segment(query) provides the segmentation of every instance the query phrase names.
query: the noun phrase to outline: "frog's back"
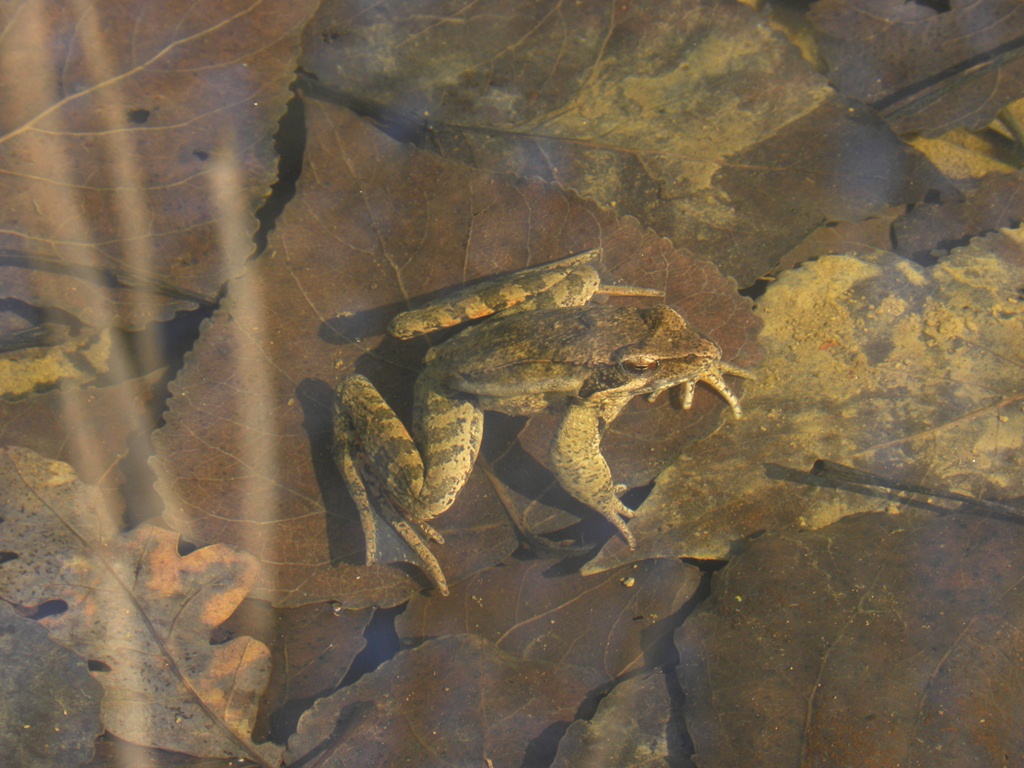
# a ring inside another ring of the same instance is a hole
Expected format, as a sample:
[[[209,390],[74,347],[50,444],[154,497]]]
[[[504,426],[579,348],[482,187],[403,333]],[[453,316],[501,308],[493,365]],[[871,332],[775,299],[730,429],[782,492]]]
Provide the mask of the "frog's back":
[[[588,368],[609,364],[615,351],[643,337],[648,331],[638,309],[625,307],[596,306],[581,308],[563,308],[515,313],[500,318],[487,320],[465,329],[428,353],[427,362],[431,367],[460,372],[465,375],[495,373],[529,362],[547,363]]]

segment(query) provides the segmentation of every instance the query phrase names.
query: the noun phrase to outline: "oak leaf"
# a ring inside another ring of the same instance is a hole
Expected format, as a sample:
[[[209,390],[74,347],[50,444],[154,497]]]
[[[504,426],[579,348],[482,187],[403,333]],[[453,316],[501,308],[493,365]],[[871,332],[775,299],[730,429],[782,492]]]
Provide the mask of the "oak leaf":
[[[43,458],[23,448],[0,448],[0,526],[6,551],[0,565],[0,592],[5,600],[26,610],[61,600],[67,608],[40,620],[52,639],[89,659],[97,670],[93,675],[103,684],[102,721],[108,731],[128,741],[203,756],[246,757],[268,767],[279,762],[280,749],[271,744],[256,745],[250,737],[259,697],[269,676],[269,650],[261,643],[245,637],[211,646],[210,632],[228,617],[245,596],[256,577],[257,565],[253,559],[222,544],[204,548],[182,557],[178,552],[178,536],[148,524],[122,534],[100,504],[96,490],[77,481],[68,465]]]

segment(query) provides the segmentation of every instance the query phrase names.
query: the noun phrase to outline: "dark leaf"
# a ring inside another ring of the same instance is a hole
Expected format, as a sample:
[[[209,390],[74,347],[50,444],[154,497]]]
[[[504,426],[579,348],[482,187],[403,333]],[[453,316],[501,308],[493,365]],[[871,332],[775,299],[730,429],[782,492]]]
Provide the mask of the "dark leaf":
[[[7,604],[0,604],[0,688],[3,692],[0,702],[0,749],[5,765],[39,768],[67,768],[84,762],[92,756],[94,740],[103,730],[100,720],[101,685],[89,675],[85,660],[49,640],[45,629],[36,622],[19,616]]]
[[[770,534],[759,539],[714,578],[712,596],[677,634],[689,730],[701,768],[731,768],[740,765],[813,768],[842,765],[876,767],[1013,765],[1024,751],[1024,638],[1021,634],[1024,530],[1019,523],[947,517],[915,512],[898,516],[862,514],[816,532]]]
[[[1018,227],[1024,220],[1024,177],[1021,173],[1007,174],[988,173],[980,181],[978,187],[962,201],[919,205],[893,224],[893,234],[897,251],[905,256],[918,259],[929,257],[936,251],[948,251],[968,244],[971,238],[1005,227]]]
[[[950,0],[946,2],[906,2],[902,0],[824,0],[814,3],[808,16],[817,33],[818,48],[827,62],[829,79],[842,93],[871,105],[900,133],[918,132],[935,136],[959,127],[976,129],[990,123],[1002,107],[1020,98],[1024,86],[1024,47],[1020,38],[1024,33],[1024,7],[1016,0]]]
[[[647,654],[658,651],[658,645],[672,628],[673,615],[691,598],[701,579],[698,569],[675,560],[650,560],[588,578],[548,561],[522,561],[485,571],[455,586],[448,601],[415,597],[395,624],[400,636],[410,642],[469,631],[494,643],[500,650],[523,659],[587,667],[613,679],[650,665]]]
[[[372,610],[342,611],[337,604],[321,603],[280,611],[272,651],[272,669],[263,708],[274,712],[287,705],[294,707],[296,701],[310,700],[334,691],[345,677],[355,657],[365,646],[364,632],[373,614]]]
[[[474,635],[457,635],[434,640],[399,655],[353,685],[319,702],[302,717],[297,734],[289,740],[288,760],[305,758],[310,768],[355,765],[415,765],[420,766],[491,765],[495,768],[542,764],[550,760],[563,730],[590,693],[605,680],[599,673],[576,667],[518,660]]]
[[[777,274],[780,274],[807,261],[811,261],[827,254],[840,254],[869,255],[880,250],[887,250],[893,247],[892,223],[905,214],[906,208],[902,206],[895,206],[872,217],[855,222],[842,222],[815,230],[785,255],[780,262]]]

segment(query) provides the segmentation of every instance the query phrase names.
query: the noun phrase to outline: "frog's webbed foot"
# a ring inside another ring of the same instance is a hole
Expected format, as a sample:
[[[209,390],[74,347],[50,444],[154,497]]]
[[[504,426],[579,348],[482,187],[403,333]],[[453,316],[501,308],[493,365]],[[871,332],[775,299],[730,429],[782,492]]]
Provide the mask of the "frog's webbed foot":
[[[381,560],[378,536],[378,519],[382,519],[402,538],[418,559],[417,563],[442,595],[449,595],[447,582],[439,563],[420,535],[394,507],[372,479],[373,475],[366,466],[366,457],[356,448],[357,444],[350,433],[335,440],[334,458],[346,481],[350,495],[358,510],[365,540],[367,566]],[[440,544],[444,544],[444,539],[434,528],[424,521],[414,521],[425,537]],[[375,503],[371,502],[364,476],[374,486],[373,495]]]
[[[444,539],[434,528],[424,521],[411,521],[422,530],[423,537],[415,530],[408,520],[395,510],[385,498],[380,501],[381,516],[399,535],[420,560],[418,564],[443,596],[448,596],[449,590],[446,579],[438,561],[425,542],[423,536],[440,544],[444,544]],[[367,547],[367,563],[375,562],[376,552]]]
[[[582,405],[573,405],[568,408],[557,430],[549,454],[555,474],[563,488],[575,498],[598,512],[616,528],[633,550],[637,543],[623,520],[633,518],[635,511],[625,506],[618,497],[627,487],[612,482],[610,469],[600,450],[601,428],[601,416],[599,409]]]
[[[443,543],[444,539],[428,522],[449,508],[469,474],[478,451],[482,427],[482,414],[469,402],[449,399],[431,389],[429,380],[416,397],[424,434],[419,446],[370,382],[363,376],[346,377],[339,386],[335,402],[334,431],[334,459],[345,480],[359,514],[366,541],[367,563],[405,561],[419,565],[443,595],[449,591],[440,565],[427,546],[428,541]],[[385,529],[377,529],[381,520],[401,537],[404,546]]]

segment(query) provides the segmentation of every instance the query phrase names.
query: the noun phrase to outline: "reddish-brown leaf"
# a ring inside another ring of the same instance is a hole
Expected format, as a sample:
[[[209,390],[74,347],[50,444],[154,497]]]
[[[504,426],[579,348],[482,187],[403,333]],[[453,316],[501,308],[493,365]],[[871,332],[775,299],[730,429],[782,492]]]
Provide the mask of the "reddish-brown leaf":
[[[748,303],[712,265],[672,249],[665,239],[564,190],[539,183],[518,184],[393,142],[349,113],[313,103],[309,106],[306,163],[297,193],[271,238],[271,253],[234,284],[175,384],[166,426],[156,434],[157,468],[171,521],[192,540],[235,542],[258,554],[266,565],[258,593],[286,606],[333,598],[347,607],[397,603],[416,587],[392,568],[364,566],[357,516],[330,456],[333,391],[340,378],[356,371],[367,374],[405,419],[412,385],[423,358],[424,342],[399,342],[384,335],[385,323],[399,311],[468,282],[601,245],[605,281],[663,289],[666,301],[722,346],[725,359],[744,366],[757,361],[756,325]],[[691,413],[672,408],[667,397],[653,405],[642,403],[620,418],[604,445],[617,477],[645,483],[688,443],[716,428],[723,403],[713,392],[701,390]],[[483,473],[475,472],[453,508],[436,521],[447,542],[435,549],[450,582],[502,560],[515,546],[501,499]],[[549,485],[551,476],[541,467],[527,486],[516,488],[532,501]]]

